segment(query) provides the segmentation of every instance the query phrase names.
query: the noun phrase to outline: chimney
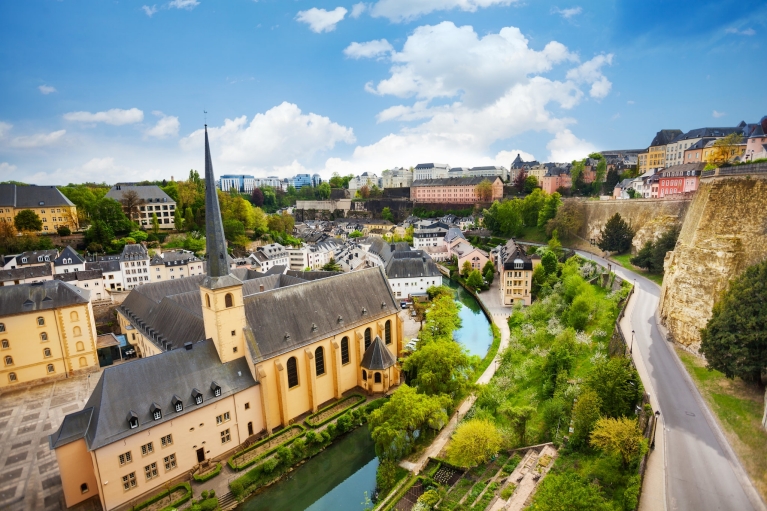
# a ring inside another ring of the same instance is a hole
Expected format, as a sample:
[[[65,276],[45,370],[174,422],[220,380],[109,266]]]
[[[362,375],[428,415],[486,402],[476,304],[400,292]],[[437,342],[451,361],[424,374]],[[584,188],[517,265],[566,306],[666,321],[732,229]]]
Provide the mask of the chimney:
[[[190,351],[193,349],[193,343],[191,342],[187,342],[183,344],[185,345],[184,346],[185,350]]]

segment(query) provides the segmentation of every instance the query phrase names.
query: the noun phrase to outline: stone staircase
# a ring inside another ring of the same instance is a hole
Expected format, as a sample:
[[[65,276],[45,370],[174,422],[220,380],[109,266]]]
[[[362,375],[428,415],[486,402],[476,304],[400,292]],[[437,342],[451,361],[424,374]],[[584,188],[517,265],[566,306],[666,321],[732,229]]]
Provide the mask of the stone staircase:
[[[234,496],[231,491],[218,497],[220,511],[229,511],[237,506],[238,502]]]

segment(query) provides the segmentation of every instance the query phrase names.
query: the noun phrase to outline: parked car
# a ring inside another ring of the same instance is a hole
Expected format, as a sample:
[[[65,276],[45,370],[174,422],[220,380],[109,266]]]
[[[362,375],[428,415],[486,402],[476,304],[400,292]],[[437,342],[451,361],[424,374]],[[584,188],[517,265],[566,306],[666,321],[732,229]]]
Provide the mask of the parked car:
[[[400,303],[402,309],[407,309],[408,307],[408,302],[406,301],[402,301],[401,304]]]

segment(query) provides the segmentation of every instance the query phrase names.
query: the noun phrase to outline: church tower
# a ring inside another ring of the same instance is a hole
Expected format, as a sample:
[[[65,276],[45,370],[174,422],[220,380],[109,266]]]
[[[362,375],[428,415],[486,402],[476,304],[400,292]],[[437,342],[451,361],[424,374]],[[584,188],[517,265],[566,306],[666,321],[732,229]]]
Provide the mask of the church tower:
[[[203,318],[206,338],[213,340],[222,364],[245,356],[245,339],[243,329],[246,323],[243,295],[243,283],[229,272],[227,249],[212,165],[206,124],[205,131],[206,232],[207,274],[200,287]]]

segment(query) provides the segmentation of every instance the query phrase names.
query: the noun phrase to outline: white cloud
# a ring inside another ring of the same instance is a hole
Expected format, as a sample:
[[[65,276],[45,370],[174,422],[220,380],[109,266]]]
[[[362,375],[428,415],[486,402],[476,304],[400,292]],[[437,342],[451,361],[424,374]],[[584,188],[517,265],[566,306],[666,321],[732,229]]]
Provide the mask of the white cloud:
[[[628,105],[632,105],[636,103],[635,102],[634,100],[628,100],[627,103]]]
[[[551,14],[557,14],[561,15],[564,19],[570,19],[575,16],[582,13],[582,8],[579,6],[571,8],[561,9],[557,7],[553,7],[551,10]]]
[[[6,145],[12,148],[27,149],[45,147],[56,143],[66,134],[66,130],[59,130],[48,133],[41,133],[30,135],[14,137],[14,138],[8,140]]]
[[[193,9],[201,3],[196,0],[172,0],[168,5],[169,8],[185,9],[189,10]]]
[[[596,147],[592,144],[578,138],[567,128],[555,134],[554,138],[548,142],[546,148],[550,151],[548,161],[555,162],[570,162],[576,159],[581,159],[596,151]]]
[[[296,104],[285,102],[263,113],[256,114],[249,124],[245,115],[234,119],[226,119],[222,126],[208,128],[212,149],[216,155],[217,160],[231,168],[272,169],[292,161],[310,159],[315,153],[331,149],[338,143],[355,143],[355,138],[352,129],[333,122],[327,117],[311,113],[303,114]],[[203,130],[198,130],[180,140],[182,149],[198,151],[202,146]]]
[[[3,139],[8,132],[12,129],[12,125],[11,124],[0,121],[0,139]]]
[[[296,17],[297,21],[305,23],[309,25],[310,30],[316,33],[329,32],[335,30],[336,24],[344,18],[348,10],[342,7],[338,7],[331,11],[315,8],[304,11],[299,11]]]
[[[393,22],[405,22],[413,20],[423,15],[436,11],[457,9],[467,12],[475,12],[480,8],[484,8],[496,5],[507,6],[518,2],[518,0],[379,0],[370,9],[372,17],[384,17]]]
[[[151,7],[143,4],[142,9],[144,12],[148,17],[152,17],[157,11],[157,9],[156,5],[152,5]]]
[[[360,3],[354,4],[351,11],[350,16],[352,18],[357,18],[367,9],[367,5],[365,3],[361,2]]]
[[[121,109],[111,109],[107,111],[98,112],[94,113],[83,111],[72,112],[64,114],[64,119],[70,121],[90,123],[103,122],[112,125],[120,125],[137,123],[143,121],[143,111],[136,108],[132,108],[127,110]]]
[[[601,99],[607,96],[611,90],[612,84],[602,73],[601,68],[605,65],[612,65],[613,54],[600,54],[579,66],[568,71],[566,76],[568,80],[571,80],[577,83],[584,83],[591,84],[590,94],[592,98]]]
[[[174,137],[178,135],[180,124],[177,116],[167,116],[158,111],[154,111],[153,114],[160,117],[156,125],[146,131],[145,134],[150,137],[161,138]]]
[[[741,30],[740,30],[736,28],[732,27],[726,29],[725,32],[729,34],[732,34],[748,36],[752,36],[756,34],[756,31],[752,28],[748,28]]]
[[[394,49],[392,45],[385,39],[378,40],[374,40],[362,43],[352,42],[348,47],[344,49],[343,53],[347,56],[355,59],[376,57],[393,51]]]
[[[720,118],[726,115],[726,113],[724,112],[720,112],[714,109],[712,114],[714,118]]]
[[[39,91],[44,95],[47,95],[52,93],[57,92],[56,88],[52,86],[46,85],[42,85],[38,87]]]
[[[9,174],[17,170],[17,166],[4,162],[0,162],[0,179],[7,180]]]

